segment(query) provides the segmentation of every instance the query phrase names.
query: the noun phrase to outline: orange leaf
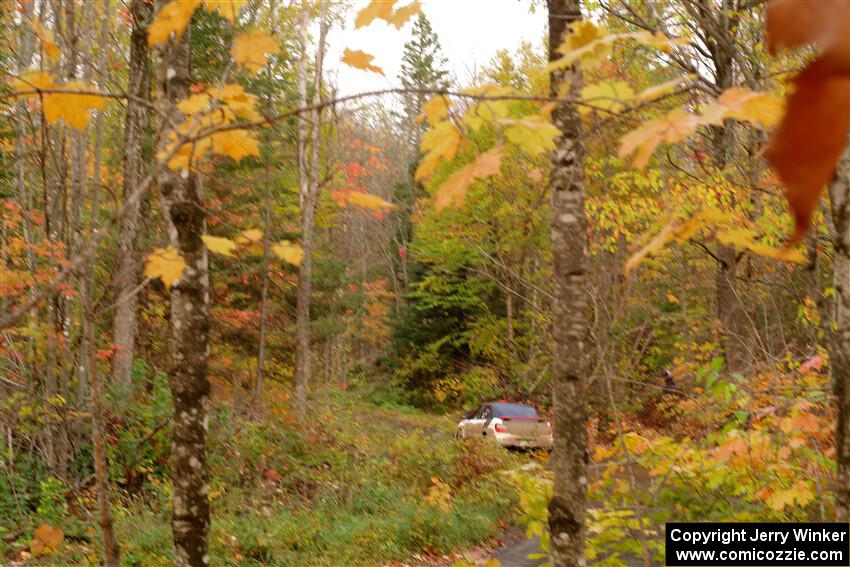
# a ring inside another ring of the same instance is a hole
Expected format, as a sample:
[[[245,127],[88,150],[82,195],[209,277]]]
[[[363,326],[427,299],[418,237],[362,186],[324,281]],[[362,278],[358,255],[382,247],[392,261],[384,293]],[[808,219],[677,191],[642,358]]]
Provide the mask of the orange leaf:
[[[845,145],[850,124],[850,77],[835,74],[830,63],[819,59],[812,63],[794,79],[796,89],[789,97],[785,116],[773,135],[765,151],[766,158],[778,173],[786,187],[786,195],[796,222],[796,230],[792,241],[797,242],[808,228],[812,213],[818,202],[821,189],[834,173],[837,162]]]
[[[465,166],[456,172],[440,185],[435,194],[435,206],[438,212],[453,203],[462,205],[469,187],[475,180],[489,177],[498,173],[501,166],[501,154],[505,147],[499,145],[478,156],[474,163]]]
[[[386,20],[393,25],[400,30],[409,19],[414,16],[422,13],[419,0],[415,0],[407,5],[399,8]]]
[[[816,45],[822,52],[820,59],[827,62],[828,66],[836,70],[850,71],[850,0],[772,0],[767,7],[767,45],[772,54],[786,48],[793,48],[811,44]]]
[[[351,50],[347,48],[343,52],[342,62],[352,67],[363,70],[369,71],[383,75],[385,74],[381,68],[371,64],[374,59],[374,56],[361,50]]]
[[[391,16],[394,5],[397,0],[370,0],[368,5],[357,13],[355,21],[355,29],[366,26],[376,19],[382,19],[386,20]]]
[[[700,122],[700,118],[679,108],[677,108],[662,117],[644,123],[636,129],[629,132],[622,137],[618,154],[621,159],[635,151],[635,156],[633,162],[634,166],[641,170],[647,163],[652,154],[660,143],[675,143],[685,139],[695,131]]]
[[[44,544],[45,547],[51,550],[56,550],[62,542],[64,537],[63,533],[61,529],[47,524],[42,524],[35,530],[34,535],[36,540]]]

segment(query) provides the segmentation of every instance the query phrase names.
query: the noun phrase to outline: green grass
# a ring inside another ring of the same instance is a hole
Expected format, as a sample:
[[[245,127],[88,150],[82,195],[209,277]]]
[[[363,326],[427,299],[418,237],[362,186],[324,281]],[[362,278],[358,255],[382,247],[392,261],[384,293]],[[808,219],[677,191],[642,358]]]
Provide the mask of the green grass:
[[[319,566],[380,565],[391,560],[403,560],[415,553],[442,553],[471,547],[493,539],[513,517],[515,506],[513,490],[504,483],[500,471],[516,466],[519,458],[482,442],[459,442],[453,439],[454,419],[394,405],[379,406],[371,392],[321,391],[313,399],[311,419],[304,428],[282,416],[254,423],[235,418],[227,411],[220,410],[211,425],[211,456],[213,515],[211,553],[214,565],[304,565]],[[169,483],[152,481],[146,485],[142,496],[118,505],[116,523],[125,565],[150,566],[170,564]],[[451,499],[443,503],[427,500],[434,479],[449,486]]]

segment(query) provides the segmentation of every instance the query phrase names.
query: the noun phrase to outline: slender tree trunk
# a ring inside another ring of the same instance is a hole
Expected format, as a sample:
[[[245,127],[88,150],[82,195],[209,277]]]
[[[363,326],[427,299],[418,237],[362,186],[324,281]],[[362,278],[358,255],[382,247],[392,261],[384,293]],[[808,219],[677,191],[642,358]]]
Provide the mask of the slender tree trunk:
[[[130,11],[133,19],[128,76],[128,94],[132,96],[127,101],[124,132],[123,167],[123,178],[122,191],[125,198],[134,191],[140,180],[144,158],[143,138],[147,123],[149,109],[140,102],[149,98],[149,55],[145,23],[150,18],[151,4],[145,0],[132,0]],[[137,299],[135,292],[138,280],[136,241],[141,203],[137,200],[121,220],[118,243],[117,264],[114,277],[114,292],[116,304],[113,321],[113,344],[117,347],[113,359],[113,382],[122,385],[130,385],[135,349]]]
[[[264,213],[263,250],[262,271],[263,277],[262,284],[260,318],[260,331],[257,364],[257,373],[253,399],[254,415],[258,416],[262,415],[263,409],[262,397],[264,382],[268,309],[269,279],[270,244],[271,216],[271,192],[267,189],[265,201]]]
[[[109,497],[109,486],[105,448],[101,391],[96,354],[97,349],[95,329],[95,318],[91,294],[88,289],[85,298],[85,316],[88,323],[86,330],[87,334],[86,349],[82,355],[87,359],[90,387],[90,409],[92,416],[92,428],[91,433],[94,456],[95,478],[104,552],[105,563],[109,567],[118,567],[120,563],[120,549],[113,530],[113,517]]]
[[[173,433],[171,463],[172,487],[172,525],[174,549],[174,564],[179,567],[199,567],[209,564],[208,543],[209,521],[207,439],[209,384],[207,373],[209,341],[209,290],[207,256],[202,238],[205,222],[205,210],[200,177],[195,172],[176,172],[165,169],[159,176],[158,181],[170,243],[182,256],[186,265],[181,277],[173,286],[171,292],[172,364],[169,380],[173,404]],[[164,121],[180,122],[180,114],[174,105],[188,95],[189,81],[189,28],[181,38],[167,42],[161,57],[161,76],[164,106]]]
[[[307,118],[299,114],[298,141],[298,150],[301,199],[301,222],[302,236],[301,245],[304,253],[300,267],[296,300],[296,338],[295,407],[296,415],[303,417],[306,411],[306,403],[311,373],[310,328],[310,305],[315,212],[318,199],[321,132],[321,111],[317,109],[311,113],[310,152],[308,157],[307,149],[308,145],[306,124],[301,121]],[[327,19],[327,0],[322,0],[320,6],[320,31],[316,59],[313,102],[318,103],[321,98],[323,64],[327,31],[329,26]],[[307,18],[302,5],[302,19],[300,23],[300,36],[302,51],[298,69],[298,84],[300,105],[307,106],[306,74],[307,48]]]
[[[831,371],[837,411],[836,448],[837,474],[836,499],[836,520],[840,522],[850,521],[850,137],[848,145],[840,161],[834,177],[829,184],[831,214],[834,227],[833,242],[834,247],[833,270],[833,285],[836,290],[833,319],[836,329],[828,342]]]
[[[295,411],[298,416],[303,416],[306,410],[306,399],[310,373],[310,335],[309,331],[312,258],[312,215],[309,210],[309,200],[310,186],[307,147],[307,114],[298,113],[297,142],[302,237],[301,244],[304,254],[299,269],[299,275],[296,293],[296,356],[295,379]],[[300,54],[297,72],[297,85],[299,106],[304,107],[307,103],[307,66],[308,14],[306,4],[302,1],[299,26]]]
[[[95,121],[94,130],[94,146],[92,160],[92,174],[90,187],[91,203],[91,224],[92,230],[96,230],[99,225],[100,207],[101,173],[104,117],[103,111],[98,111]],[[83,403],[87,394],[88,387],[87,383],[89,370],[85,347],[88,340],[88,333],[84,333],[81,361],[81,369],[77,395],[78,400]],[[85,306],[96,293],[95,266],[95,253],[92,258],[89,269],[86,275],[85,292],[83,296],[83,302]],[[110,3],[105,3],[102,8],[101,26],[100,35],[101,41],[108,41],[110,17]],[[101,49],[98,56],[97,67],[101,76],[105,76],[107,56],[107,49]],[[86,17],[91,26],[98,20],[95,14],[94,4],[88,4],[87,8]],[[91,67],[87,66],[84,75],[86,82],[91,81]],[[94,324],[93,320],[87,316],[82,319],[84,325]]]
[[[552,115],[553,122],[560,132],[552,158],[550,181],[552,196],[552,215],[551,238],[554,263],[553,348],[553,403],[555,443],[551,461],[554,478],[553,496],[549,506],[549,527],[552,545],[552,566],[557,567],[584,566],[585,511],[587,494],[586,413],[586,353],[588,334],[586,311],[588,306],[586,264],[587,237],[584,204],[584,180],[581,120],[575,104],[558,103]],[[547,0],[549,15],[549,59],[553,60],[561,57],[557,50],[569,28],[569,23],[581,19],[580,0]],[[580,77],[577,67],[550,75],[550,92],[556,96],[566,88],[572,96],[578,96]]]

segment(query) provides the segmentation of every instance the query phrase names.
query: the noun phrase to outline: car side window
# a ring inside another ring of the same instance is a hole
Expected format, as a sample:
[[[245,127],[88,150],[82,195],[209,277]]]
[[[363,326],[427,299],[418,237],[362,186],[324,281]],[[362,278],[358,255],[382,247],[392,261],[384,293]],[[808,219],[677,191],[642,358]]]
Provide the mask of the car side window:
[[[485,406],[482,411],[479,419],[489,420],[492,416],[492,408],[489,406]]]

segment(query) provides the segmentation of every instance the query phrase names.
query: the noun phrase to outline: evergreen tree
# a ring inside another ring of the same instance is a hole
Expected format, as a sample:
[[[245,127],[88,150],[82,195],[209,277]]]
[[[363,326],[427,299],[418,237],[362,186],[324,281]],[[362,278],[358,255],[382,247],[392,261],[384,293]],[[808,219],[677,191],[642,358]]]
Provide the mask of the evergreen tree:
[[[447,61],[442,52],[438,37],[431,27],[430,22],[424,14],[420,14],[413,27],[411,39],[404,45],[401,68],[399,78],[403,87],[407,89],[434,89],[447,88],[449,83],[448,78],[449,73],[445,68]],[[406,118],[411,125],[421,111],[422,105],[431,97],[426,93],[410,93],[403,96],[404,109]]]

